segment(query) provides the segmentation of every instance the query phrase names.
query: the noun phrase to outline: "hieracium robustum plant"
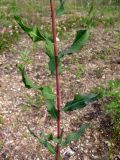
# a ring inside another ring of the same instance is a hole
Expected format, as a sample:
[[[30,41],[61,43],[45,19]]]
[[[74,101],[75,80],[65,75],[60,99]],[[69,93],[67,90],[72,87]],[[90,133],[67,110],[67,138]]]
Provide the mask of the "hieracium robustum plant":
[[[84,124],[76,131],[78,132],[72,132],[65,136],[67,138],[63,138],[64,131],[61,126],[61,112],[70,112],[74,110],[84,108],[88,103],[93,101],[96,100],[97,96],[98,95],[90,93],[85,95],[78,94],[74,96],[74,99],[69,102],[66,103],[65,106],[61,107],[60,100],[60,82],[59,73],[61,69],[62,58],[65,56],[68,56],[74,53],[76,53],[80,51],[82,47],[86,44],[89,38],[90,33],[90,29],[92,21],[93,7],[91,7],[88,18],[87,23],[88,24],[86,28],[77,31],[76,36],[71,46],[66,49],[62,51],[58,51],[56,43],[56,21],[55,17],[57,12],[57,15],[61,15],[63,13],[64,9],[64,0],[60,0],[60,8],[55,13],[54,4],[54,0],[50,0],[51,13],[52,21],[52,32],[53,36],[48,36],[48,34],[44,33],[36,27],[29,27],[25,25],[21,17],[19,16],[15,16],[15,19],[20,26],[28,35],[32,40],[33,42],[37,42],[41,41],[45,43],[44,44],[45,50],[44,49],[45,54],[49,57],[49,64],[48,62],[50,72],[55,75],[56,79],[56,96],[55,96],[51,87],[52,86],[43,86],[35,85],[32,80],[30,80],[26,72],[26,67],[25,63],[20,63],[19,62],[18,67],[22,76],[22,80],[26,88],[30,89],[37,90],[39,94],[42,94],[46,103],[47,110],[52,119],[53,118],[56,119],[57,127],[57,137],[54,137],[52,133],[48,135],[44,133],[40,133],[40,136],[36,135],[29,127],[29,130],[34,137],[38,139],[38,140],[43,146],[47,148],[50,153],[54,156],[56,160],[58,160],[62,159],[62,155],[60,153],[60,148],[68,146],[71,142],[72,141],[78,141],[81,135],[89,125],[88,124]],[[52,145],[55,144],[57,145]]]

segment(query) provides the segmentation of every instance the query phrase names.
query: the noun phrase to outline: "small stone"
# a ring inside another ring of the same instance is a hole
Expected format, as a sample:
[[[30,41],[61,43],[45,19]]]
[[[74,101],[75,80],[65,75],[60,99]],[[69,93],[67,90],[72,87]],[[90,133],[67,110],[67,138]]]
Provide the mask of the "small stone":
[[[64,153],[64,155],[74,156],[75,154],[75,153],[69,146]]]
[[[56,36],[56,41],[59,42],[61,40],[57,37]]]

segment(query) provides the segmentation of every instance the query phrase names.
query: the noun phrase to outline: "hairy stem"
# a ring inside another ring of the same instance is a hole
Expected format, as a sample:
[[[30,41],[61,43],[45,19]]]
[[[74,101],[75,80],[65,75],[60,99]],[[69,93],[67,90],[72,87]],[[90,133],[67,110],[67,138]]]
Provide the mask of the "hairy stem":
[[[56,94],[57,98],[56,96],[57,100],[57,109],[58,113],[57,128],[57,138],[60,138],[61,133],[59,132],[61,132],[60,125],[60,86],[59,77],[58,62],[58,53],[57,49],[56,36],[56,28],[55,13],[55,9],[54,0],[50,0],[51,11],[52,23],[53,41],[54,39],[54,53],[55,59],[56,75],[56,92],[57,96]],[[57,144],[56,153],[56,160],[60,160],[60,146],[61,145]]]

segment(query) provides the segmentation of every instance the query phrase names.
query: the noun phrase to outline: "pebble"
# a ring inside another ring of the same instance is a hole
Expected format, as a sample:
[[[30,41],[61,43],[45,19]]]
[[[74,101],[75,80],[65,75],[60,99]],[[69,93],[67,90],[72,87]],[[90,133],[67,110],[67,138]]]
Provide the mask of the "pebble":
[[[69,146],[64,153],[64,155],[68,155],[72,156],[76,154],[75,153]]]

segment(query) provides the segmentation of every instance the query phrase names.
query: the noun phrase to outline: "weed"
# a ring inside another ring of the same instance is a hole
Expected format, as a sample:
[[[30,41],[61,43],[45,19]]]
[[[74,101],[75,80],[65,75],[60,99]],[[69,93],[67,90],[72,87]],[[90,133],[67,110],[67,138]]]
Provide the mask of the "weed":
[[[79,78],[84,74],[85,70],[84,66],[80,64],[77,65],[78,69],[76,72],[76,77]]]
[[[56,97],[54,94],[51,86],[41,86],[37,85],[31,80],[29,78],[26,72],[26,64],[28,60],[29,62],[28,56],[28,52],[22,52],[21,57],[22,55],[21,61],[22,62],[18,64],[18,69],[19,69],[22,76],[22,80],[26,88],[36,90],[38,94],[37,100],[35,97],[35,101],[31,100],[34,105],[38,106],[40,102],[40,95],[42,96],[46,104],[47,110],[50,116],[57,121],[57,137],[56,137],[51,133],[48,135],[42,132],[38,135],[33,132],[28,126],[28,128],[30,132],[43,146],[47,148],[50,153],[54,156],[56,160],[58,160],[62,159],[60,153],[60,147],[65,147],[67,146],[73,141],[77,142],[81,136],[89,126],[88,124],[83,124],[76,132],[72,132],[67,135],[63,138],[64,131],[61,127],[61,112],[63,112],[67,113],[75,110],[84,108],[89,103],[96,100],[97,99],[97,95],[92,93],[86,94],[85,95],[79,94],[75,95],[73,100],[70,101],[65,104],[65,106],[61,107],[60,100],[60,83],[59,74],[61,70],[61,65],[62,61],[61,61],[64,56],[68,56],[76,52],[76,53],[80,51],[87,42],[89,38],[91,25],[92,17],[91,12],[92,14],[92,7],[90,10],[89,15],[87,19],[87,27],[81,30],[77,30],[76,36],[71,46],[64,50],[60,51],[57,50],[56,37],[56,31],[54,1],[55,0],[50,0],[51,11],[52,19],[52,30],[53,36],[44,32],[36,27],[29,27],[24,24],[23,20],[19,16],[15,16],[15,20],[31,39],[34,42],[42,41],[45,46],[45,52],[46,54],[49,58],[49,62],[48,64],[50,72],[55,75],[56,79]],[[61,15],[64,11],[64,0],[60,0],[60,7],[57,11],[57,15],[59,11]],[[56,144],[56,146],[54,145],[52,144]],[[82,71],[81,67],[80,68]]]
[[[30,51],[28,50],[24,50],[20,51],[20,57],[19,61],[24,65],[27,65],[32,63],[32,61],[29,57],[29,55]]]

